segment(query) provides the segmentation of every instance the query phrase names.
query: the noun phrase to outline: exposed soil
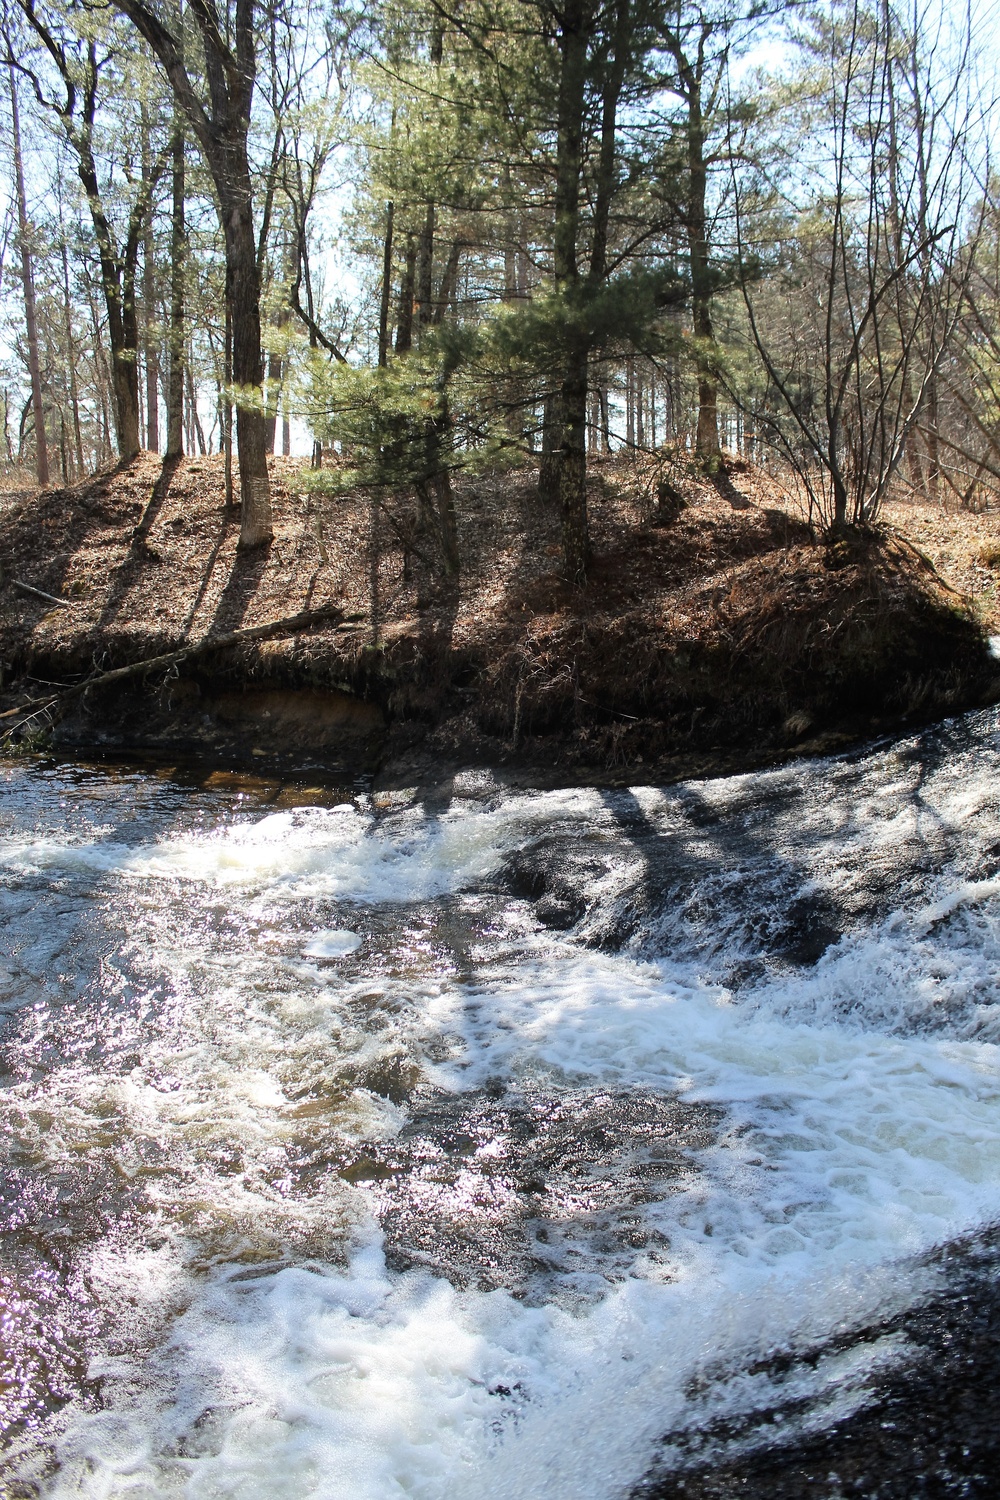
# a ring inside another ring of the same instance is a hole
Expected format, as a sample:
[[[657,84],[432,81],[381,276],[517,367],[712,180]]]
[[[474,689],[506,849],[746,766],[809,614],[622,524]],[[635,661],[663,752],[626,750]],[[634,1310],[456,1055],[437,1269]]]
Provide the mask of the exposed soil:
[[[298,461],[274,462],[275,541],[268,550],[237,552],[238,516],[224,507],[221,458],[188,459],[169,472],[146,454],[128,468],[68,489],[0,496],[0,658],[9,705],[46,683],[66,683],[197,640],[337,602],[359,619],[353,634],[321,630],[233,649],[174,677],[92,694],[49,729],[44,719],[26,727],[68,746],[212,755],[224,762],[381,771],[388,786],[432,775],[443,765],[484,764],[536,779],[668,778],[759,763],[779,755],[822,749],[908,721],[931,719],[995,696],[1000,687],[984,634],[996,626],[991,545],[1000,548],[997,520],[900,504],[877,534],[828,546],[818,541],[776,483],[759,470],[682,483],[683,502],[658,517],[648,471],[617,459],[594,463],[590,491],[596,561],[586,590],[572,590],[559,578],[559,520],[540,503],[533,469],[457,481],[463,573],[460,586],[449,585],[430,564],[433,541],[416,536],[406,498],[379,512],[366,494],[334,498],[305,488]],[[62,608],[16,589],[25,583],[71,603]],[[950,585],[976,591],[973,603]]]

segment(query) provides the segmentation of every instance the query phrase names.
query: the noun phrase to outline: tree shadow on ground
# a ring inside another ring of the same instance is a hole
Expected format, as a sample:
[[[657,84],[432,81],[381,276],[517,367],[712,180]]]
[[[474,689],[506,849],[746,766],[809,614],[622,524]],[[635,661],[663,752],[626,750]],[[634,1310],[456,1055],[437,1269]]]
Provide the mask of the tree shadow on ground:
[[[236,550],[231,570],[216,606],[211,624],[206,635],[223,634],[239,629],[243,624],[251,607],[270,559],[270,548],[258,547],[248,551]]]
[[[115,572],[96,629],[103,630],[116,621],[123,609],[126,598],[136,583],[143,566],[159,560],[148,542],[149,535],[169,494],[172,481],[180,463],[180,456],[164,459],[160,473],[153,485],[147,505],[131,536],[125,557]]]

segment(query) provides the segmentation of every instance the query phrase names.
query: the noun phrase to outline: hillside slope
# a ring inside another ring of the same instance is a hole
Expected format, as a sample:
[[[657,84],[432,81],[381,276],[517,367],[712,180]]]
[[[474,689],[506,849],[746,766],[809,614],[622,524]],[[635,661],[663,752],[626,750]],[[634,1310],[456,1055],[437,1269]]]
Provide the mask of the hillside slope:
[[[443,763],[504,766],[551,777],[662,778],[824,748],[910,720],[925,720],[995,696],[996,676],[981,617],[892,526],[865,540],[822,546],[764,475],[736,475],[740,490],[687,481],[684,508],[658,526],[641,468],[615,460],[595,465],[591,488],[596,562],[588,589],[574,592],[559,580],[558,520],[540,506],[533,470],[456,483],[464,571],[458,588],[445,585],[421,555],[405,557],[399,528],[364,495],[333,498],[303,488],[299,466],[279,459],[275,467],[276,540],[266,552],[237,553],[237,517],[225,509],[220,458],[186,460],[169,472],[146,454],[132,465],[73,488],[23,496],[0,509],[0,652],[8,705],[43,682],[65,683],[196,640],[337,602],[359,620],[353,632],[316,631],[229,650],[175,675],[93,692],[50,728],[57,744],[125,751],[152,751],[348,772],[382,767],[388,780],[427,774]],[[24,583],[71,602],[53,606],[15,586]],[[27,725],[28,736],[49,732],[45,719]],[[392,510],[406,532],[406,501]]]

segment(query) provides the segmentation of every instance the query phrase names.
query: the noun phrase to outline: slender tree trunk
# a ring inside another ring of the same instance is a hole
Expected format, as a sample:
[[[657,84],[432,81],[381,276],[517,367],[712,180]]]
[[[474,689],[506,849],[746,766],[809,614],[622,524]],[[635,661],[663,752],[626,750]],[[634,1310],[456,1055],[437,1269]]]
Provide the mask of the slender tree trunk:
[[[564,418],[563,458],[560,479],[560,502],[565,562],[568,578],[579,585],[585,582],[590,559],[590,544],[586,484],[586,407],[588,387],[588,366],[586,349],[576,349],[571,356],[562,387]]]
[[[150,207],[145,217],[143,239],[143,343],[146,395],[146,449],[154,453],[159,453],[159,355],[155,324],[156,298],[156,265],[153,226],[152,187]],[[142,162],[143,178],[148,181],[150,170],[149,124],[146,108],[141,106]]]
[[[4,447],[8,463],[13,465],[15,461],[10,432],[9,420],[10,412],[10,397],[9,390],[5,388],[0,394],[3,406],[3,427]]]
[[[213,4],[191,7],[201,38],[210,111],[198,96],[185,67],[183,45],[145,0],[115,0],[115,8],[129,17],[157,55],[169,79],[179,106],[184,110],[202,148],[213,179],[226,252],[226,297],[233,328],[233,380],[237,395],[237,436],[241,497],[240,546],[249,547],[268,543],[273,536],[263,406],[263,375],[258,247],[254,233],[248,139],[256,74],[254,0],[243,0],[236,6],[231,40],[223,36]]]
[[[194,391],[189,356],[185,363],[184,372],[186,391],[186,399],[184,405],[185,449],[188,454],[194,456],[196,449],[196,442],[193,418],[193,399]],[[190,356],[191,350],[189,345],[186,353]]]
[[[437,298],[433,310],[433,325],[440,326],[456,298],[459,268],[464,241],[457,239],[453,243],[443,270]]]
[[[414,235],[410,232],[407,236],[406,251],[400,294],[396,333],[395,347],[396,353],[406,353],[412,346],[416,263],[417,249]]]
[[[88,307],[90,311],[98,395],[101,419],[99,444],[95,445],[95,468],[100,468],[110,459],[110,425],[109,402],[111,383],[101,331],[97,302],[92,290],[89,286],[87,292]]]
[[[588,44],[592,16],[589,0],[569,0],[561,15],[560,47],[561,59],[557,119],[555,217],[553,240],[553,266],[556,289],[571,298],[579,285],[578,250],[580,179],[581,175]],[[573,331],[566,351],[563,379],[559,395],[561,440],[553,451],[557,496],[561,514],[564,563],[569,581],[581,585],[586,579],[590,550],[586,486],[586,418],[588,383],[588,348]]]
[[[223,375],[221,399],[219,406],[221,448],[224,455],[225,503],[227,508],[234,506],[231,390],[233,378],[233,336],[230,306],[227,299],[225,315],[223,353]]]
[[[101,203],[96,168],[89,154],[80,161],[80,176],[87,193],[98,242],[111,357],[111,381],[119,455],[124,463],[133,459],[140,450],[137,322],[135,312],[134,279],[135,270],[134,261],[127,271],[117,259],[112,247],[111,233]]]
[[[516,275],[515,288],[518,300],[526,300],[529,294],[528,275],[528,251],[526,247],[526,235],[525,222],[522,217],[519,238],[519,243],[515,260]]]
[[[267,365],[267,394],[265,428],[265,443],[267,455],[272,455],[275,450],[275,444],[278,410],[283,373],[283,362],[278,351],[271,350],[268,354]]]
[[[927,483],[929,497],[936,503],[940,497],[939,409],[938,383],[935,371],[931,373],[927,382],[926,401],[926,419],[925,438],[928,458]]]
[[[394,202],[390,199],[386,205],[386,223],[383,248],[382,280],[378,336],[378,363],[380,367],[386,367],[390,340],[389,325],[392,285],[394,210]]]
[[[183,421],[185,326],[184,294],[185,288],[186,235],[185,216],[185,147],[179,117],[175,117],[175,133],[172,156],[171,270],[170,291],[170,323],[168,344],[169,358],[167,401],[167,458],[177,458],[183,453]]]
[[[122,445],[122,458],[128,460],[135,457],[140,450],[140,390],[138,360],[139,330],[136,283],[138,246],[137,240],[134,249],[127,255],[122,267],[122,300],[121,304],[123,343],[118,359],[112,363],[120,378],[123,402],[122,409],[124,417],[123,428],[126,438]]]
[[[36,472],[39,485],[46,487],[49,483],[49,468],[44,415],[34,281],[30,250],[29,226],[27,214],[15,69],[9,64],[9,78],[12,118],[12,130],[23,294],[25,307],[28,362],[34,412]]]
[[[432,202],[426,205],[424,224],[419,239],[415,272],[415,297],[414,322],[418,337],[425,327],[431,324],[433,317],[433,262],[436,209]]]
[[[138,251],[138,225],[133,217],[124,255],[120,258],[106,214],[92,144],[92,134],[96,108],[97,73],[96,48],[92,47],[85,101],[83,124],[69,136],[77,157],[78,174],[86,195],[98,248],[111,358],[111,383],[119,456],[123,462],[130,462],[140,450],[138,354],[138,327],[135,304],[135,276]]]
[[[893,43],[894,23],[890,0],[882,0],[882,21],[886,54],[885,77],[888,124],[889,153],[886,170],[889,192],[889,231],[894,263],[898,267],[903,260],[902,225],[900,206],[900,175],[898,133],[898,119],[895,82],[896,66]],[[906,453],[912,481],[919,491],[924,488],[924,478],[920,456],[916,423],[906,438]],[[906,278],[902,276],[896,293],[897,313],[903,344],[911,336],[909,326],[910,321],[905,308],[907,285]],[[912,409],[914,398],[908,365],[904,365],[902,380],[903,401],[907,410]]]
[[[198,451],[200,456],[206,456],[206,442],[198,408],[197,395],[193,379],[191,363],[189,359],[186,370],[186,374],[188,393],[188,408],[192,432],[192,436],[197,442]],[[190,441],[189,446],[193,449],[195,443]]]
[[[260,287],[252,219],[249,168],[239,190],[223,206],[226,253],[226,289],[232,329],[232,381],[236,391],[236,427],[241,499],[241,524],[239,546],[246,548],[269,543],[273,537],[267,457],[265,417],[261,408],[263,371],[261,346]]]
[[[62,237],[61,253],[63,275],[65,335],[69,368],[69,387],[77,468],[80,477],[85,473],[77,371],[77,353],[72,321],[72,306],[70,293],[68,255],[65,238]]]
[[[269,455],[273,455],[275,451],[279,407],[282,403],[283,383],[288,371],[288,361],[279,348],[271,348],[267,357],[267,378],[265,432],[266,450]],[[294,272],[290,251],[286,248],[283,258],[284,276],[280,300],[274,317],[274,328],[281,344],[284,344],[284,333],[290,318],[289,288]]]
[[[703,114],[701,44],[697,63],[692,67],[676,37],[673,49],[687,106],[685,141],[688,175],[688,188],[685,218],[689,257],[695,363],[698,389],[698,415],[695,446],[698,457],[710,460],[719,456],[717,380],[714,371],[714,333],[711,315],[712,282],[709,253],[707,199],[708,172],[705,157],[705,124]]]

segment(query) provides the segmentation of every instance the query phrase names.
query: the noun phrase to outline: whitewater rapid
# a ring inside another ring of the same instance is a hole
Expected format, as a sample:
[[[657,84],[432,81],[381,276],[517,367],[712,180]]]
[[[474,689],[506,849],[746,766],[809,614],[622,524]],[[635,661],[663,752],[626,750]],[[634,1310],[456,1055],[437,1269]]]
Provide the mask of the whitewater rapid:
[[[627,1495],[651,1467],[683,1463],[683,1434],[730,1419],[757,1442],[752,1413],[787,1409],[786,1435],[820,1428],[866,1405],[883,1374],[915,1356],[901,1332],[852,1344],[849,1330],[888,1320],[942,1284],[934,1248],[1000,1220],[1000,728],[992,711],[860,755],[672,788],[515,793],[472,775],[428,796],[347,791],[324,806],[268,805],[264,793],[188,786],[148,774],[12,764],[0,770],[0,1009],[5,1049],[1,1135],[12,1348],[43,1304],[67,1325],[59,1400],[24,1397],[9,1430],[8,1469],[51,1497],[307,1500],[604,1500]]]

